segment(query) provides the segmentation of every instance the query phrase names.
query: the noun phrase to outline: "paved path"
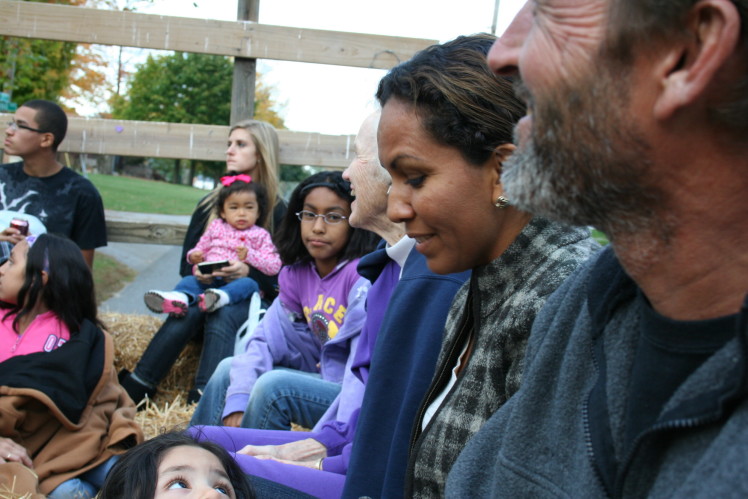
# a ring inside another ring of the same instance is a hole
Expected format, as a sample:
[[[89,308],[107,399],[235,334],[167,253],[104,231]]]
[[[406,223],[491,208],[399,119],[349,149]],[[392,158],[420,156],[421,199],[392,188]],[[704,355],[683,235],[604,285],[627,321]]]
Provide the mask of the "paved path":
[[[169,290],[173,288],[179,280],[178,263],[181,256],[181,246],[173,246],[153,244],[121,243],[111,243],[107,246],[96,251],[112,257],[136,271],[137,275],[134,280],[113,296],[99,306],[100,312],[114,312],[138,314],[162,315],[150,313],[143,301],[143,294],[150,289],[162,289]]]

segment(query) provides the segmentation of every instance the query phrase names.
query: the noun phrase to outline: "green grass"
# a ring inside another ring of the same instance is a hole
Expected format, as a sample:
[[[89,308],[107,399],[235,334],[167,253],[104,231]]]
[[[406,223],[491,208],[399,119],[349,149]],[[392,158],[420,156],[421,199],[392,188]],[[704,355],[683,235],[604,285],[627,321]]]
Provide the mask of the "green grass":
[[[197,203],[208,191],[187,186],[171,184],[164,182],[130,177],[95,174],[89,174],[88,177],[101,194],[105,209],[146,213],[181,215],[191,215]]]
[[[121,289],[128,283],[134,279],[136,272],[132,269],[113,258],[100,252],[97,252],[94,259],[93,272],[94,284],[97,304],[101,304]]]

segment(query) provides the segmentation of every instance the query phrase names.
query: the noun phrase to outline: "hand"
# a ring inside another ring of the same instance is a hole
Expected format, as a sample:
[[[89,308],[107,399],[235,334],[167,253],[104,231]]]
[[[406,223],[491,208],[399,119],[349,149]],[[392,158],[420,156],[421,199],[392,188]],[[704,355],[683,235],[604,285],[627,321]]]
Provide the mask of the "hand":
[[[32,461],[28,455],[26,449],[12,440],[7,438],[0,437],[0,462],[19,462],[31,469],[34,467]]]
[[[20,233],[18,229],[12,227],[8,227],[0,232],[0,241],[6,241],[14,245],[23,240],[25,236]]]
[[[241,422],[244,414],[244,412],[235,412],[230,414],[223,419],[223,425],[225,426],[238,428],[241,426]]]
[[[191,253],[190,254],[188,259],[190,263],[194,265],[200,263],[204,261],[204,256],[203,252],[198,250]]]
[[[325,446],[319,442],[311,438],[306,439],[279,445],[259,445],[261,446],[248,445],[238,451],[238,454],[250,455],[261,458],[273,458],[279,460],[298,462],[305,462],[309,461],[316,465],[316,461],[327,456],[327,450]]]
[[[249,266],[243,262],[236,260],[230,260],[229,265],[215,271],[211,275],[214,277],[221,277],[229,282],[242,277],[247,277],[249,274]]]
[[[201,283],[206,285],[210,285],[213,281],[213,279],[212,275],[208,275],[204,274],[200,271],[199,267],[195,266],[193,270],[193,274],[196,279]]]
[[[263,455],[261,456],[256,456],[257,459],[267,460],[271,460],[282,463],[292,465],[305,467],[313,469],[319,469],[320,460],[318,459],[313,460],[309,461],[295,461],[276,458],[269,456]]]

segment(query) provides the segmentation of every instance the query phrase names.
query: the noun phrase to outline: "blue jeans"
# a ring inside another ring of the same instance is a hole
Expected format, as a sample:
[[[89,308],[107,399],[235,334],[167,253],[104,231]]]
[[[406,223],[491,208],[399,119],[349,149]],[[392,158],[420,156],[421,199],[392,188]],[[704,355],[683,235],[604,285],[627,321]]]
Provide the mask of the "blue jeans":
[[[47,496],[50,499],[61,499],[76,498],[85,499],[94,498],[103,484],[108,473],[120,457],[118,456],[113,456],[96,467],[86,472],[75,478],[64,481]]]
[[[259,292],[259,287],[256,281],[247,277],[239,278],[227,283],[224,279],[219,278],[215,278],[211,284],[203,284],[195,276],[185,276],[175,286],[174,291],[179,291],[187,294],[190,299],[190,303],[194,302],[198,295],[202,293],[208,288],[220,289],[228,294],[230,300],[229,304],[235,304],[250,298],[254,292]]]
[[[245,300],[236,304],[225,306],[210,314],[203,313],[196,305],[189,306],[186,316],[181,318],[169,317],[153,337],[134,370],[137,377],[154,387],[157,386],[173,365],[188,342],[194,338],[203,338],[203,346],[195,380],[195,388],[203,390],[211,375],[221,360],[233,354],[236,332],[247,318],[249,301]]]
[[[311,429],[323,415],[339,393],[341,388],[339,384],[322,380],[318,374],[279,367],[261,375],[252,390],[248,404],[240,426],[246,428],[281,430],[291,430],[291,422]],[[219,364],[207,385],[190,422],[191,425],[222,425],[222,414],[227,391],[230,383],[231,358],[226,358]]]

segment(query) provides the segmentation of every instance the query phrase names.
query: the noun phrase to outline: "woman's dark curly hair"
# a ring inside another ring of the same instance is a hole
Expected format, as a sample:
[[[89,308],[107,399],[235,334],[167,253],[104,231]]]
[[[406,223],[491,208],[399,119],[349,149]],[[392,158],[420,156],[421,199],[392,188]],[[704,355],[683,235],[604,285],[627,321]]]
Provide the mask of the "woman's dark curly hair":
[[[181,446],[189,446],[196,447],[206,450],[216,456],[227,474],[236,494],[237,499],[249,499],[255,497],[246,477],[237,463],[225,449],[218,444],[208,441],[201,441],[196,437],[185,431],[174,431],[157,436],[134,447],[124,454],[111,469],[97,497],[99,499],[153,499],[158,481],[158,468],[166,453],[173,448]]]
[[[288,204],[288,208],[280,226],[276,232],[273,239],[276,243],[279,254],[284,265],[291,265],[311,258],[301,238],[300,222],[296,214],[304,209],[305,198],[310,191],[317,187],[324,187],[331,190],[342,199],[350,204],[354,199],[351,193],[350,183],[343,179],[341,171],[324,171],[313,175],[299,183],[292,193]],[[369,231],[351,227],[349,238],[337,261],[343,261],[358,258],[374,250],[379,240],[377,235]]]
[[[474,165],[483,165],[498,146],[512,142],[514,125],[525,113],[526,106],[514,94],[511,78],[496,76],[487,65],[486,56],[495,39],[491,34],[478,34],[469,36],[461,36],[447,43],[430,46],[418,53],[411,59],[395,67],[380,81],[376,95],[382,107],[393,97],[413,105],[426,130],[435,141],[458,149],[466,161]]]
[[[17,314],[13,324],[14,329],[18,330],[19,321],[31,312],[40,300],[66,325],[71,334],[76,334],[80,329],[82,322],[86,319],[97,325],[101,325],[98,321],[93,278],[90,270],[84,259],[78,246],[67,237],[51,234],[40,234],[29,248],[26,258],[25,280],[19,292],[16,304],[0,303],[0,307],[7,310],[5,317],[13,313]],[[42,279],[43,270],[49,276],[45,285]]]
[[[248,183],[241,180],[236,180],[228,186],[225,186],[220,189],[214,208],[216,214],[219,218],[225,202],[230,195],[240,192],[254,192],[258,203],[258,218],[255,224],[261,227],[265,227],[265,223],[268,215],[268,202],[267,191],[264,186],[254,181]]]

